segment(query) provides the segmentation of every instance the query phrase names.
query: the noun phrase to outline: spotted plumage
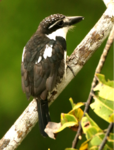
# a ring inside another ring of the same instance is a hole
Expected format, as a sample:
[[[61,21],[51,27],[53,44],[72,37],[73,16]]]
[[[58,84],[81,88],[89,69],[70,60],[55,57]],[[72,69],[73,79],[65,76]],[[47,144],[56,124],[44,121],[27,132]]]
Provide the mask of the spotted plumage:
[[[47,28],[51,25],[57,21],[59,21],[63,19],[64,17],[65,19],[65,16],[61,14],[55,14],[51,15],[45,18],[40,24],[43,28]]]
[[[82,17],[67,17],[61,14],[54,14],[44,19],[39,25],[37,30],[33,36],[30,39],[25,46],[23,50],[21,68],[22,84],[22,88],[24,92],[25,92],[28,99],[32,96],[36,98],[38,109],[39,125],[41,133],[44,137],[48,135],[44,132],[44,130],[47,124],[50,120],[50,116],[48,110],[48,104],[47,97],[49,92],[53,90],[53,89],[60,81],[62,79],[65,72],[66,64],[66,35],[68,30],[70,26],[82,20]]]

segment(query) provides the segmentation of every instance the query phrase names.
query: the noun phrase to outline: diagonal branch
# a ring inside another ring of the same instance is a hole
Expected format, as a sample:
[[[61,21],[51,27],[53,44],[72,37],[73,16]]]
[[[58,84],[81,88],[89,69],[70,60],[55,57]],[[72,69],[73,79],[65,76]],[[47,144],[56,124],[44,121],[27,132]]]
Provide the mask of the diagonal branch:
[[[83,40],[76,48],[67,61],[68,61],[68,65],[72,66],[73,72],[74,70],[75,75],[79,72],[87,61],[92,55],[95,51],[103,42],[106,38],[110,32],[112,28],[114,20],[114,17],[112,13],[114,10],[108,10],[110,9],[106,10],[100,19],[87,35]],[[34,99],[25,110],[22,114],[13,125],[0,141],[0,150],[13,150],[17,148],[21,143],[27,135],[35,125],[36,124],[38,120],[37,109],[36,101]],[[51,104],[59,95],[74,77],[70,70],[68,69],[67,68],[66,74],[66,78],[64,78],[50,94],[48,98],[49,100],[49,104]]]
[[[114,123],[110,123],[105,136],[99,148],[99,150],[102,150],[104,147],[107,141],[107,137],[109,136],[111,130],[114,126]],[[108,45],[109,46],[113,43],[114,39],[114,25],[110,35],[110,39],[108,44],[107,47],[108,49]]]
[[[106,134],[99,148],[99,150],[103,150],[104,147],[108,139],[108,137],[111,131],[114,126],[114,123],[113,122],[109,124]]]
[[[114,1],[112,0],[103,0],[103,1],[107,8],[109,7],[113,7],[111,6],[114,5]]]

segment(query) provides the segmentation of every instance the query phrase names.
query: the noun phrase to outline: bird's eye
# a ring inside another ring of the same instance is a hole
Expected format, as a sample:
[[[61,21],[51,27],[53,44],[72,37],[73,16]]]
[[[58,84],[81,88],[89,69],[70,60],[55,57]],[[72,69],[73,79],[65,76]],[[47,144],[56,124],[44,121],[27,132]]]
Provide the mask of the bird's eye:
[[[60,21],[58,24],[58,26],[61,26],[59,27],[63,26],[63,21]]]

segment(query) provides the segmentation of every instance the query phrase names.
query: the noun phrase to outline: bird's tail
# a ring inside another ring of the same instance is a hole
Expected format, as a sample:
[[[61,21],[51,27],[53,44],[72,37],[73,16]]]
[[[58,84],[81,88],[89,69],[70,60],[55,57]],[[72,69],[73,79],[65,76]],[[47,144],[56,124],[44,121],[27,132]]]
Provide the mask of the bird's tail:
[[[45,128],[49,121],[51,120],[50,117],[48,109],[48,102],[46,98],[46,100],[36,99],[37,103],[38,113],[39,122],[39,126],[41,134],[45,137],[47,137],[47,135],[44,131]]]

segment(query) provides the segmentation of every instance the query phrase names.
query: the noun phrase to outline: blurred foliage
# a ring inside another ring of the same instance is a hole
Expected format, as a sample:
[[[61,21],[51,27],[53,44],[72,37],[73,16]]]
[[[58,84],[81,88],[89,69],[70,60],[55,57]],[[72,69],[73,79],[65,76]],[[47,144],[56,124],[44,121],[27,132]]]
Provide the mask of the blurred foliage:
[[[21,77],[20,68],[22,51],[24,46],[29,39],[36,30],[38,25],[40,21],[51,14],[57,13],[61,13],[67,15],[81,15],[85,17],[85,20],[76,25],[76,27],[72,31],[68,33],[67,41],[67,45],[68,55],[70,55],[75,47],[76,47],[94,25],[102,15],[106,8],[102,1],[96,0],[85,0],[87,1],[79,0],[75,0],[69,1],[63,0],[59,1],[47,0],[49,1],[35,0],[30,1],[26,0],[20,0],[16,1],[12,0],[8,1],[2,0],[0,2],[0,71],[0,133],[0,139],[10,127],[24,110],[29,103],[26,99],[26,97],[21,88]],[[93,77],[94,71],[104,47],[105,42],[94,54],[84,67],[72,82],[68,86],[62,93],[55,102],[51,105],[50,110],[51,117],[53,121],[59,122],[60,112],[67,112],[70,108],[68,100],[72,96],[76,103],[87,99],[89,93],[91,82]],[[75,133],[70,131],[70,129],[66,129],[61,133],[59,135],[56,140],[54,140],[47,138],[45,139],[40,135],[38,125],[34,128],[18,148],[18,150],[25,149],[38,149],[42,150],[50,148],[51,149],[58,150],[58,144],[61,150],[71,146],[72,141],[74,137]],[[104,67],[102,73],[112,80],[113,76],[113,53],[111,48]],[[91,117],[95,119],[99,122],[99,127],[101,122],[103,123],[100,119],[98,120],[95,114],[90,110]],[[104,128],[108,126],[104,121]]]
[[[67,113],[61,113],[60,121],[59,123],[53,122],[49,122],[46,127],[45,130],[45,131],[50,138],[55,139],[57,138],[57,134],[62,131],[66,128],[68,128],[68,127],[74,131],[78,131],[77,130],[79,126],[79,122],[82,118],[83,114],[83,110],[80,107],[84,105],[84,103],[80,102],[76,104],[74,103],[72,98],[69,99],[69,100],[71,104],[72,108],[71,111],[70,111]]]
[[[114,101],[114,81],[109,81],[111,80],[106,81],[104,75],[100,74],[96,74],[96,78],[97,78],[99,82],[95,88],[94,89],[95,95],[93,95],[94,102],[90,105],[90,106],[95,113],[104,120],[110,123],[110,122],[114,122],[113,117],[110,116],[113,116],[114,110],[114,105],[113,107]]]
[[[45,130],[49,137],[53,139],[55,139],[57,138],[57,134],[62,131],[66,128],[68,128],[68,127],[74,131],[78,131],[77,130],[79,126],[79,121],[82,120],[81,123],[81,124],[83,131],[82,133],[84,133],[87,140],[82,143],[79,149],[80,150],[85,150],[89,149],[94,150],[98,150],[100,145],[102,142],[104,138],[106,133],[97,125],[98,123],[99,122],[95,122],[86,112],[83,118],[83,111],[80,107],[84,105],[84,103],[80,102],[76,104],[74,103],[72,98],[71,98],[69,99],[72,107],[71,111],[67,113],[61,113],[61,119],[60,123],[50,122],[47,125]],[[111,80],[106,81],[104,75],[100,74],[97,73],[96,76],[98,83],[94,88],[93,90],[95,94],[91,93],[93,96],[94,102],[91,103],[90,106],[95,113],[104,120],[110,123],[114,121],[113,119],[114,115],[113,113],[114,93],[114,89],[113,84],[114,86],[114,81],[109,81]],[[104,146],[103,150],[112,150],[114,145],[114,133],[112,133],[110,132],[106,143]],[[69,148],[64,149],[67,150],[74,150],[76,149]],[[82,139],[82,135],[80,135],[79,139]],[[101,127],[103,128],[103,123]]]
[[[104,131],[100,129],[98,125],[90,118],[88,114],[86,114],[86,116],[82,118],[82,122],[81,123],[84,134],[85,133],[87,141],[84,142],[81,146],[79,150],[99,150],[99,147],[102,142],[104,138],[106,133],[104,133]],[[107,140],[106,144],[104,146],[103,150],[113,150],[114,140],[114,133],[110,133]]]

